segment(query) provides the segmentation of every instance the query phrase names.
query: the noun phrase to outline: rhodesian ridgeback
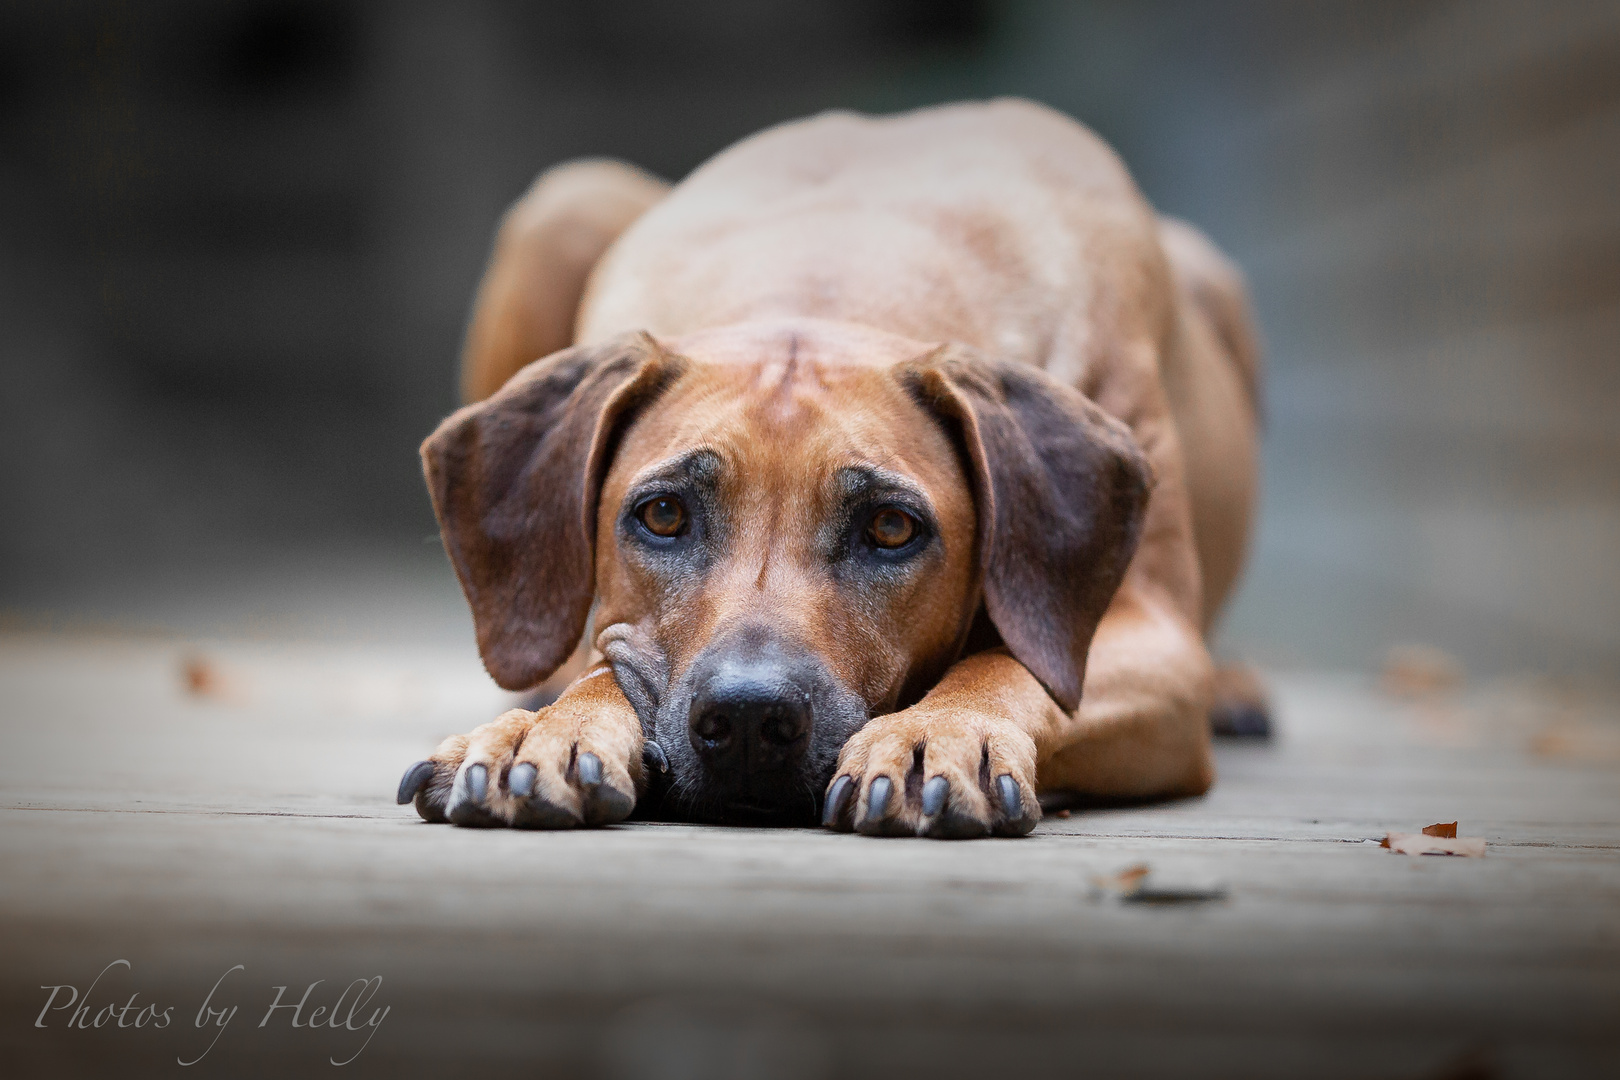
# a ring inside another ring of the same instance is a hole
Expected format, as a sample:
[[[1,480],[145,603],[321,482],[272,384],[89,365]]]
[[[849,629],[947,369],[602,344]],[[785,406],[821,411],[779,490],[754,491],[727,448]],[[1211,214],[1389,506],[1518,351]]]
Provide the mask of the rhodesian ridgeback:
[[[543,828],[605,825],[639,812],[693,821],[823,825],[877,836],[1017,836],[1034,828],[1047,793],[1134,798],[1202,794],[1213,781],[1209,719],[1219,683],[1204,639],[1241,569],[1255,501],[1258,349],[1240,274],[1192,227],[1156,216],[1113,151],[1083,126],[1038,104],[995,100],[875,118],[837,112],[767,130],[725,151],[672,188],[620,162],[575,162],[545,173],[505,217],[475,305],[462,363],[468,401],[423,443],[425,473],[447,552],[472,610],[481,657],[495,682],[514,691],[549,682],[555,699],[450,737],[406,774],[398,795],[429,822]]]

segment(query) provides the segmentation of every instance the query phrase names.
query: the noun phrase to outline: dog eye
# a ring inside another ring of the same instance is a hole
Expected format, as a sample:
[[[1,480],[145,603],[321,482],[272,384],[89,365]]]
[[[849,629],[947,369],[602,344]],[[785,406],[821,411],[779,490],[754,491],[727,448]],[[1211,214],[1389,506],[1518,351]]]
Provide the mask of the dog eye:
[[[917,520],[909,514],[894,508],[886,508],[875,514],[867,530],[868,537],[878,548],[895,549],[905,546],[917,535],[919,528]]]
[[[641,506],[638,511],[639,518],[646,528],[655,535],[661,537],[674,537],[682,531],[687,521],[687,513],[680,501],[674,498],[662,497],[650,500]]]

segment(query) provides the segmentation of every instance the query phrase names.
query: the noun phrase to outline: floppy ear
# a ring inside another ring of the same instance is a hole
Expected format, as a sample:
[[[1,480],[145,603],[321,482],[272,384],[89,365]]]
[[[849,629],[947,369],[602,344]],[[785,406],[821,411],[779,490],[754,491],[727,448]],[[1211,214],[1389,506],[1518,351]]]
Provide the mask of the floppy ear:
[[[680,360],[663,352],[649,336],[638,332],[597,345],[572,347],[539,360],[518,373],[494,397],[451,414],[421,446],[424,470],[444,544],[474,616],[478,645],[487,671],[502,688],[519,691],[539,683],[564,661],[579,643],[593,599],[597,499],[620,434],[635,409],[660,391],[677,372]]]
[[[1153,481],[1151,468],[1126,427],[1080,393],[1030,366],[985,358],[959,346],[946,346],[922,360],[903,365],[899,375],[914,397],[956,429],[968,465],[978,510],[978,548],[987,612],[1010,652],[1040,680],[1058,703],[1071,712],[1079,705],[1090,641],[1132,558]]]

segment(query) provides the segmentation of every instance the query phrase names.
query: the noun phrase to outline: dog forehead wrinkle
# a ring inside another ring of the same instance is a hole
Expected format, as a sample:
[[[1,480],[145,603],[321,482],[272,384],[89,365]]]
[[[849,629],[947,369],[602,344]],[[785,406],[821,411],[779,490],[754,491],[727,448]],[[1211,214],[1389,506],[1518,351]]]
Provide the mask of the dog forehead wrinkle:
[[[713,446],[701,445],[644,467],[633,476],[629,485],[630,490],[635,491],[661,483],[678,482],[710,483],[717,480],[723,468],[723,457],[719,450]]]
[[[931,501],[923,487],[910,477],[900,472],[871,463],[861,462],[842,466],[834,474],[838,493],[846,502],[876,494],[902,492],[909,495],[931,509]]]

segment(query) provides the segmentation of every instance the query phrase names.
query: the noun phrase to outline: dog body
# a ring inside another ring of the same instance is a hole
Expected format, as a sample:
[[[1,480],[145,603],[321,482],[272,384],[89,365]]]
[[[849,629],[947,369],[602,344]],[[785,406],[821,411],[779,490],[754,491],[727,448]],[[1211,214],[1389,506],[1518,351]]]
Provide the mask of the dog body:
[[[469,329],[463,380],[470,399],[423,447],[448,551],[473,608],[485,663],[502,686],[527,688],[563,666],[594,610],[592,640],[578,652],[557,702],[450,739],[400,787],[426,818],[467,824],[561,826],[620,820],[640,798],[700,820],[823,821],[875,834],[958,836],[1026,833],[1039,817],[1037,790],[1131,797],[1201,793],[1212,781],[1208,728],[1214,673],[1203,639],[1240,570],[1255,497],[1258,355],[1240,277],[1199,233],[1154,215],[1113,153],[1081,125],[1029,102],[1000,101],[873,119],[834,113],[768,131],[722,153],[672,190],[618,163],[579,163],[545,175],[507,217]]]

